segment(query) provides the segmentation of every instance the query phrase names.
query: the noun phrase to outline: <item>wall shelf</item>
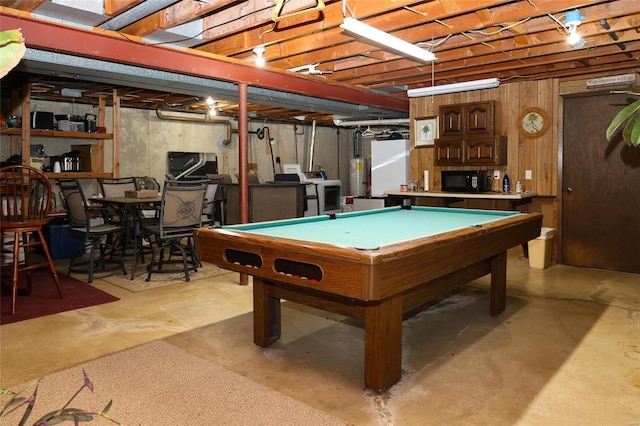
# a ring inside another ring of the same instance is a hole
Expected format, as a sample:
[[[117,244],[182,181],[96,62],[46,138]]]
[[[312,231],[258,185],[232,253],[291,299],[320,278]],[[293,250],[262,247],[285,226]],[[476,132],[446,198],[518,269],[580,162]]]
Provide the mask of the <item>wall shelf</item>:
[[[60,178],[82,178],[119,177],[119,136],[120,102],[116,89],[112,94],[113,116],[113,133],[81,132],[37,129],[32,129],[28,120],[22,122],[22,128],[6,128],[0,129],[0,135],[6,135],[10,137],[11,149],[11,155],[20,154],[23,166],[30,164],[32,138],[52,138],[79,141],[77,140],[97,141],[98,151],[97,166],[98,170],[92,171],[54,173],[46,172],[47,177],[51,179]],[[25,84],[20,92],[17,88],[12,96],[13,101],[12,112],[23,117],[29,117],[31,113],[31,84]],[[107,141],[111,141],[113,146],[112,171],[104,171],[104,146]],[[97,127],[105,127],[106,95],[99,97],[98,104]]]
[[[29,130],[31,137],[43,137],[66,138],[88,139],[105,140],[113,139],[113,134],[107,133],[85,132],[60,131],[56,130],[51,130],[31,129]],[[22,135],[22,129],[18,128],[6,128],[4,129],[0,129],[0,134],[11,135]]]

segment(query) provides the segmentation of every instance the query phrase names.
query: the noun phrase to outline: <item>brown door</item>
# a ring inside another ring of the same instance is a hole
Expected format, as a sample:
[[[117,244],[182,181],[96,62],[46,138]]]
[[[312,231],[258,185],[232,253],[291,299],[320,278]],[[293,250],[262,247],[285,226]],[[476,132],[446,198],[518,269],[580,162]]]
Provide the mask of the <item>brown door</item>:
[[[625,94],[604,94],[564,99],[564,126],[562,182],[562,229],[561,262],[566,264],[640,273],[640,149],[627,146],[619,136],[613,143],[608,143],[605,137],[605,131],[613,117],[623,106],[636,99]]]

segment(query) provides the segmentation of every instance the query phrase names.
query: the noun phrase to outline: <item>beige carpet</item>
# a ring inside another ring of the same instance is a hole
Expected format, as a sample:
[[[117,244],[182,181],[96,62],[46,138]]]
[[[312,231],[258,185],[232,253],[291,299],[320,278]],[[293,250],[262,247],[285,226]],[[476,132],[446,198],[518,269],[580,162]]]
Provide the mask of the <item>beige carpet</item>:
[[[111,418],[125,425],[240,425],[348,425],[345,421],[310,406],[223,367],[198,357],[163,341],[156,341],[66,370],[46,376],[41,380],[33,413],[29,419],[31,424],[48,412],[61,408],[81,386],[84,381],[82,371],[86,372],[94,387],[93,394],[85,388],[74,401],[72,407],[99,413],[113,399],[113,404],[108,413]],[[1,424],[18,424],[19,416],[13,416],[0,420]],[[91,425],[114,424],[98,417]],[[4,395],[0,398],[3,406],[9,398]],[[19,390],[20,385],[11,390]],[[19,410],[19,415],[25,410]]]
[[[119,287],[135,292],[139,292],[158,288],[176,284],[185,283],[184,273],[156,273],[152,274],[151,281],[146,281],[147,274],[146,265],[137,265],[134,281],[130,279],[130,269],[126,269],[129,274],[123,275],[116,273],[101,277],[101,279]],[[203,266],[196,272],[190,271],[189,275],[191,281],[200,279],[213,277],[233,272],[226,270],[209,263],[203,262]],[[127,265],[128,268],[132,265]]]

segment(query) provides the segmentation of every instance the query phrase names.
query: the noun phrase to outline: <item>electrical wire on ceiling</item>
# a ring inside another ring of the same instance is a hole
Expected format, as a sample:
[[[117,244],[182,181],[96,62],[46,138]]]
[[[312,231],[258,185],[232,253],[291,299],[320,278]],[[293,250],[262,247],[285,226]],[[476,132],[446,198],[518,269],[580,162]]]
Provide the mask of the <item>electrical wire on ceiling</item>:
[[[469,30],[467,31],[468,33],[479,34],[487,36],[491,36],[499,34],[504,31],[513,28],[526,22],[532,18],[525,18],[515,23],[502,27],[499,29],[495,31],[491,31],[491,32],[483,30]]]

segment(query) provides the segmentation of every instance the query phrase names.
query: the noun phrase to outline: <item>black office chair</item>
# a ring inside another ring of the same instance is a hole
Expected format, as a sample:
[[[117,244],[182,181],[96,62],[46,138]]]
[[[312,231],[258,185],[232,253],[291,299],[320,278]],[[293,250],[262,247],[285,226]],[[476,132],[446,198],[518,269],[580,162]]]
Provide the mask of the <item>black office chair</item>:
[[[88,205],[82,188],[77,179],[58,179],[57,183],[60,188],[60,196],[63,201],[70,225],[70,236],[88,241],[91,246],[88,259],[84,259],[85,244],[71,257],[68,274],[74,273],[87,273],[89,284],[93,281],[94,273],[121,269],[123,274],[126,274],[124,263],[122,245],[114,244],[115,236],[124,232],[123,226],[106,222],[108,215],[107,209],[100,207],[92,207]],[[91,218],[102,217],[105,223],[97,225],[92,225]],[[96,259],[96,250],[99,254]]]
[[[153,273],[166,273],[183,270],[186,282],[190,280],[189,271],[196,271],[201,264],[197,257],[193,243],[193,230],[202,226],[202,217],[205,205],[205,194],[210,180],[168,181],[164,183],[159,221],[157,225],[143,225],[143,231],[155,237],[157,245],[153,250],[151,261],[147,267],[148,275],[146,280],[149,282]],[[182,269],[171,268],[166,270],[166,265],[182,263]],[[171,258],[180,255],[178,261]],[[169,255],[166,261],[164,255]]]

